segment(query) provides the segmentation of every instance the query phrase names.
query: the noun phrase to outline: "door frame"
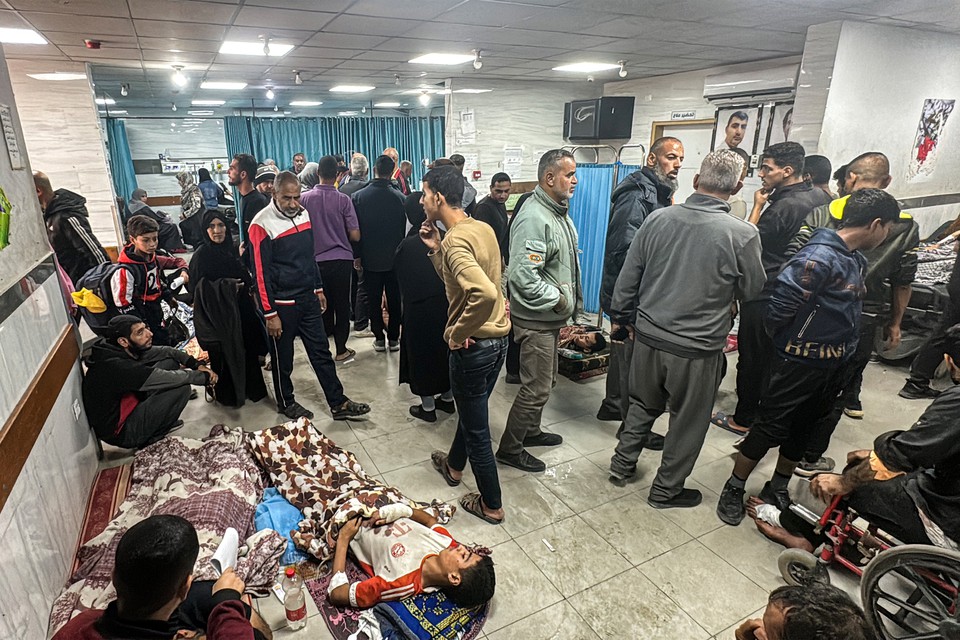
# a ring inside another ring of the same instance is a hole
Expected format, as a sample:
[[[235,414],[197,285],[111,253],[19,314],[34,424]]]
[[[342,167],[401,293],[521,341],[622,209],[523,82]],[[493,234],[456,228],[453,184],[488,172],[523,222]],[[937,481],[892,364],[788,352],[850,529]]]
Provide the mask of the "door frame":
[[[696,127],[706,125],[714,126],[716,122],[716,118],[705,118],[707,119],[685,120],[679,120],[655,121],[652,123],[650,144],[651,149],[654,142],[658,139],[663,136],[663,131],[665,127]]]

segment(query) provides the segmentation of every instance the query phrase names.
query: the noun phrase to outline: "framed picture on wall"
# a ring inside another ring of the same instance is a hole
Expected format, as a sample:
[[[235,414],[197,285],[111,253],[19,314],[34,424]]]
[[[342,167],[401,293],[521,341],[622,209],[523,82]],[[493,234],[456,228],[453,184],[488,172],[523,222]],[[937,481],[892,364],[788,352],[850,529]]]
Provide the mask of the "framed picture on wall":
[[[757,137],[757,131],[760,119],[760,107],[756,105],[723,107],[717,110],[716,121],[712,145],[712,150],[725,149],[741,149],[749,155],[754,154]]]
[[[773,105],[766,136],[766,141],[764,148],[773,144],[787,141],[789,138],[792,121],[794,102],[782,102]]]

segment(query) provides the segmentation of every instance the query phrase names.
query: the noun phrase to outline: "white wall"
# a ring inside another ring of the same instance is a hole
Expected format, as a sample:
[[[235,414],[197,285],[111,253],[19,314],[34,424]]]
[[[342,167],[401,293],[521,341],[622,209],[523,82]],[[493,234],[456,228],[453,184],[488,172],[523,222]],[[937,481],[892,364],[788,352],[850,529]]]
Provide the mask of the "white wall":
[[[63,188],[79,193],[86,198],[92,229],[104,246],[118,246],[115,218],[116,209],[103,136],[89,78],[76,81],[43,81],[27,77],[28,73],[53,72],[57,71],[87,73],[85,65],[78,63],[11,60],[7,63],[28,150],[33,168],[44,172],[50,177],[54,189]]]
[[[523,163],[519,180],[535,182],[537,165],[540,155],[545,151],[568,144],[563,138],[563,108],[567,101],[600,96],[601,85],[584,82],[489,82],[453,80],[450,86],[455,91],[462,88],[486,88],[494,91],[481,94],[467,94],[451,93],[446,99],[446,155],[477,153],[483,177],[475,185],[481,195],[487,193],[490,177],[502,169],[504,146],[523,146]],[[459,112],[470,109],[474,111],[477,132],[475,144],[457,144],[455,133],[459,123]]]

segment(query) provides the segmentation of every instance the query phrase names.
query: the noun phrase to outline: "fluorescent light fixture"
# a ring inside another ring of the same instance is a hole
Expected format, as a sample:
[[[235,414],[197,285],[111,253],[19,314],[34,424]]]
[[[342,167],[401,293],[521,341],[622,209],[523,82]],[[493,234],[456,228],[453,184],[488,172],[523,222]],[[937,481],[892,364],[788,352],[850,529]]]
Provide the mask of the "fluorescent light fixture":
[[[475,54],[430,53],[418,57],[408,61],[409,63],[414,64],[443,65],[455,65],[473,61],[475,58]]]
[[[494,90],[490,89],[458,89],[453,91],[453,93],[468,94],[480,94],[490,92]]]
[[[53,72],[47,73],[26,74],[33,79],[48,81],[69,81],[86,80],[87,78],[86,73],[66,72]]]
[[[299,100],[295,101],[291,101],[288,106],[307,107],[313,107],[322,105],[324,103],[321,101],[302,101]]]
[[[210,116],[214,115],[214,111],[210,110],[188,110],[188,114],[192,116]]]
[[[99,105],[112,105],[116,104],[115,100],[111,98],[95,98],[95,103]]]
[[[219,49],[219,53],[224,54],[263,56],[265,47],[263,41],[250,42],[234,41],[225,41]],[[282,44],[271,40],[269,43],[269,57],[280,57],[285,55],[293,49],[295,45],[287,44]]]
[[[19,28],[0,28],[0,42],[7,44],[34,44],[43,45],[48,43],[46,39],[33,29]]]
[[[589,73],[615,69],[619,68],[620,64],[614,64],[587,62],[580,62],[563,65],[553,68],[554,71],[563,71],[570,72]]]
[[[125,110],[113,110],[108,112],[106,111],[99,111],[100,116],[101,115],[120,115],[129,113]]]
[[[201,83],[201,89],[220,90],[243,90],[248,84],[244,82],[216,81],[205,81]]]
[[[173,53],[181,53],[184,51],[177,49],[169,49],[168,52]]]
[[[377,87],[368,85],[338,85],[331,88],[329,92],[340,93],[362,93],[374,90]]]
[[[358,111],[340,111],[342,112],[338,112],[338,116],[354,116],[358,115]]]
[[[419,101],[422,106],[426,106],[429,104],[430,100],[430,95],[425,92],[420,95],[419,100]]]
[[[400,102],[380,102],[375,104],[372,106],[379,108],[393,108],[402,106]]]
[[[179,87],[184,87],[188,82],[188,78],[182,73],[183,66],[174,66],[174,72],[171,79],[174,84]]]
[[[221,106],[225,104],[225,100],[194,99],[191,103],[194,106]]]

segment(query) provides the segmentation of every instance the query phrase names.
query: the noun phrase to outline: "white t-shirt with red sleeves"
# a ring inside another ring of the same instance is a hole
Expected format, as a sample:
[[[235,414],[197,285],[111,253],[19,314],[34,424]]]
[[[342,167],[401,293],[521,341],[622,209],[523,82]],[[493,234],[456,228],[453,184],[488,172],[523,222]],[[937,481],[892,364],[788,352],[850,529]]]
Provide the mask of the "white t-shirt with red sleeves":
[[[349,594],[350,605],[355,608],[369,608],[380,602],[399,600],[426,591],[434,591],[436,588],[422,588],[422,565],[425,560],[456,543],[448,531],[439,525],[429,528],[408,518],[401,518],[391,524],[373,528],[363,527],[350,543],[350,548],[364,571],[372,577],[361,582],[351,584]]]

